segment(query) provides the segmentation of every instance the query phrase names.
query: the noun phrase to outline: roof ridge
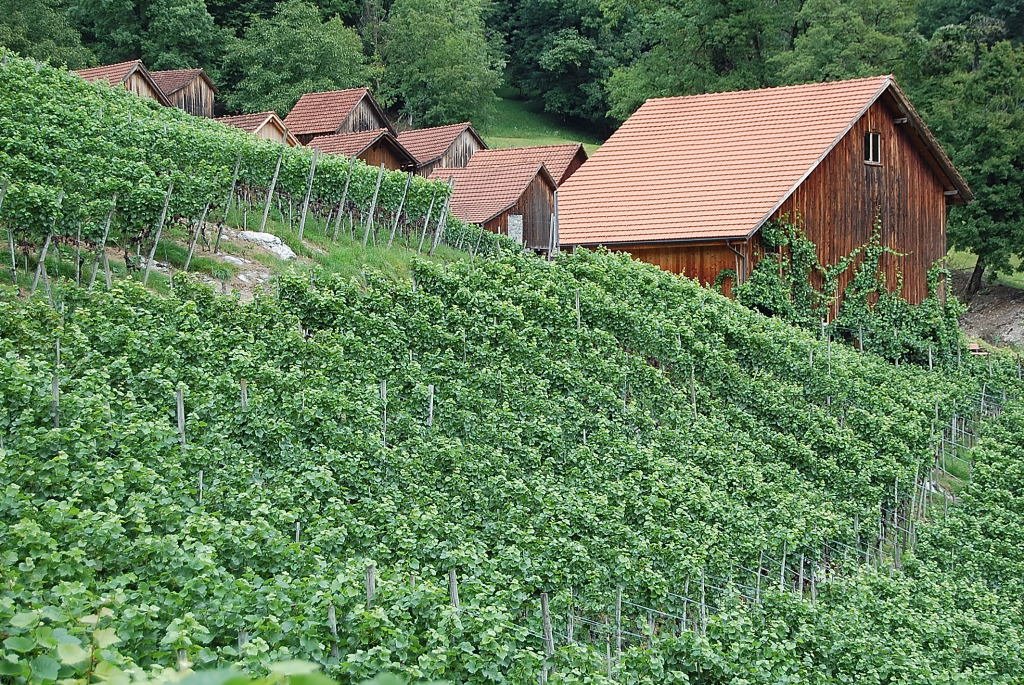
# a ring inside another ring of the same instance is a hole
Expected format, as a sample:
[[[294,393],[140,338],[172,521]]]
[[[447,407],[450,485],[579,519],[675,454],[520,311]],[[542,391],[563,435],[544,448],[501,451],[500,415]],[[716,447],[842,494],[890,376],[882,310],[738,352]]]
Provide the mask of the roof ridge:
[[[756,93],[822,86],[856,83],[875,80],[887,80],[891,82],[895,81],[893,73],[879,75],[822,81],[809,81],[804,83],[729,90],[710,91],[702,93],[652,97],[645,100],[644,104],[655,101],[687,99],[694,99],[718,95]]]

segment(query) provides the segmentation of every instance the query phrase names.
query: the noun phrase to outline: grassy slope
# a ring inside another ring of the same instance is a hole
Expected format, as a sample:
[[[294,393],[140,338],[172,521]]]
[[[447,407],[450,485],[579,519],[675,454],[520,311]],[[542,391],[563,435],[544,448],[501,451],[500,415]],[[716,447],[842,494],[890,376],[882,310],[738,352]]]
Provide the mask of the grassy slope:
[[[601,141],[589,134],[567,127],[555,118],[541,111],[540,107],[525,101],[502,97],[498,102],[491,116],[480,125],[479,129],[486,142],[492,147],[519,147],[577,141],[583,143],[588,153],[592,154],[599,146]]]

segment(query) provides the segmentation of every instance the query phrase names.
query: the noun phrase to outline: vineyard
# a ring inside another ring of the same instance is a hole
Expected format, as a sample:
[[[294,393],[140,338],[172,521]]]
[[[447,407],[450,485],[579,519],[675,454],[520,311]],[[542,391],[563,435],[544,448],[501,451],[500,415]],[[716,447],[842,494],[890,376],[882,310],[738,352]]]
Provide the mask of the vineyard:
[[[446,219],[437,227],[447,187],[375,169],[324,157],[315,171],[308,150],[287,150],[9,56],[0,70],[0,176],[10,181],[0,218],[29,267],[47,242],[137,246],[143,255],[164,215],[192,219],[253,197],[311,205],[322,234],[342,220],[354,238],[440,241],[446,232],[475,257],[446,264],[415,259],[410,280],[376,274],[283,276],[245,306],[178,274],[165,297],[128,278],[90,288],[54,272],[48,298],[3,284],[0,297],[0,676],[2,682],[120,682],[230,666],[255,675],[300,673],[309,661],[339,683],[358,683],[386,670],[407,679],[476,683],[1016,683],[1024,672],[1024,509],[1019,486],[1024,468],[1024,412],[1020,365],[1009,355],[951,357],[934,366],[895,365],[819,334],[766,318],[692,282],[610,253],[583,251],[548,262],[508,250],[502,241]]]

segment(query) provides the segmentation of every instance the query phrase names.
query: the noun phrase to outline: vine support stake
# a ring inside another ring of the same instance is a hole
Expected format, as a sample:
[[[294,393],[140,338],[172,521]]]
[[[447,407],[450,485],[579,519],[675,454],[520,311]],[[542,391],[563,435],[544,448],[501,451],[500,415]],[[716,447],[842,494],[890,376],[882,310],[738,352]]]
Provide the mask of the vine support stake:
[[[274,194],[276,187],[283,158],[283,149],[279,154],[269,187],[267,193],[262,217],[259,232],[265,232],[266,226],[268,220]]]
[[[575,301],[576,323],[578,331],[581,327],[581,314],[580,293],[578,287],[575,291]]]
[[[310,165],[310,168],[307,180],[305,193],[299,221],[298,238],[301,243],[303,238],[312,188],[320,152],[318,149],[314,149]]]
[[[451,198],[454,191],[455,184],[454,179],[449,182],[449,192],[444,202],[431,247],[428,256],[433,256],[434,252],[442,239],[449,212]]]
[[[166,219],[170,200],[173,190],[174,185],[173,180],[169,183],[162,209],[156,227],[155,237],[148,256],[143,278],[143,285],[147,284],[149,276],[154,260],[157,248]]]
[[[690,384],[690,390],[691,402],[694,420],[697,420],[698,416],[696,393],[695,376],[695,366],[691,363]]]
[[[376,592],[376,566],[374,562],[370,562],[366,569],[365,581],[366,597],[366,605],[367,609],[371,609]]]
[[[204,494],[204,472],[201,468],[198,473],[198,502],[201,506],[203,504]]]
[[[450,600],[453,608],[458,611],[460,607],[457,574],[455,568],[450,568],[448,575],[448,580]]]
[[[569,600],[566,621],[566,640],[567,644],[573,644],[574,640],[574,625],[573,602],[575,593],[573,588],[570,588],[569,595]]]
[[[39,281],[45,269],[45,260],[52,238],[52,233],[47,235],[42,249],[32,285],[30,289],[30,294],[34,294],[38,286]]]
[[[333,643],[331,649],[332,658],[339,658],[338,635],[337,622],[335,605],[333,603],[328,605],[327,614],[328,627],[333,639]]]
[[[111,207],[105,219],[103,232],[91,273],[88,285],[88,290],[92,290],[95,282],[101,259],[105,256],[105,246],[108,238],[113,216],[117,205],[117,193],[113,197]]]
[[[295,525],[295,543],[299,543],[301,536],[301,521],[296,520]]]
[[[382,406],[382,413],[381,417],[382,429],[382,446],[386,448],[387,420],[387,379],[382,379],[380,383],[380,388],[379,393]]]
[[[375,187],[368,213],[362,244],[363,248],[366,247],[371,232],[374,228],[374,218],[378,197],[384,174],[384,165],[380,164],[379,170]]]
[[[417,251],[418,254],[422,252],[425,240],[428,230],[436,199],[436,187],[431,192],[431,199],[425,219]]]
[[[179,434],[179,438],[182,449],[186,447],[185,419],[184,398],[184,389],[180,384],[176,390],[176,406],[177,428]]]
[[[615,609],[615,645],[616,663],[621,662],[622,650],[622,600],[623,590],[621,586],[617,586],[616,590]]]
[[[410,171],[407,175],[406,181],[399,205],[394,217],[391,231],[387,245],[388,249],[392,246],[400,221],[401,215],[405,205],[406,200],[412,180],[414,174]]]
[[[189,270],[191,260],[193,256],[196,244],[202,227],[205,223],[206,217],[210,208],[210,203],[207,202],[196,225],[191,239],[185,264],[183,270],[187,273]]]
[[[55,369],[52,378],[51,391],[52,389],[51,411],[54,428],[60,428],[60,419],[59,421],[60,412],[59,408],[60,400],[59,371]]]
[[[240,402],[242,410],[248,410],[248,392],[247,388],[248,384],[247,380],[243,378],[239,381],[240,387]]]
[[[546,683],[550,670],[550,664],[548,660],[554,656],[554,644],[549,606],[548,593],[542,591],[541,596],[542,630],[545,656],[543,671],[543,679]]]
[[[434,416],[435,390],[435,386],[431,383],[428,387],[428,412],[426,425],[430,428],[433,424]]]

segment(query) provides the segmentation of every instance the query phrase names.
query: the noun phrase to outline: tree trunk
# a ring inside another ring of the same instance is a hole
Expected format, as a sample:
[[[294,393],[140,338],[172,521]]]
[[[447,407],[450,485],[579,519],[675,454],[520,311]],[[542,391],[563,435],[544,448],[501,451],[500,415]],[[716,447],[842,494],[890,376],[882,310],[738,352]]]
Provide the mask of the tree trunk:
[[[986,266],[984,258],[979,256],[971,276],[963,292],[963,298],[966,303],[970,303],[981,287],[982,283],[982,279]]]

